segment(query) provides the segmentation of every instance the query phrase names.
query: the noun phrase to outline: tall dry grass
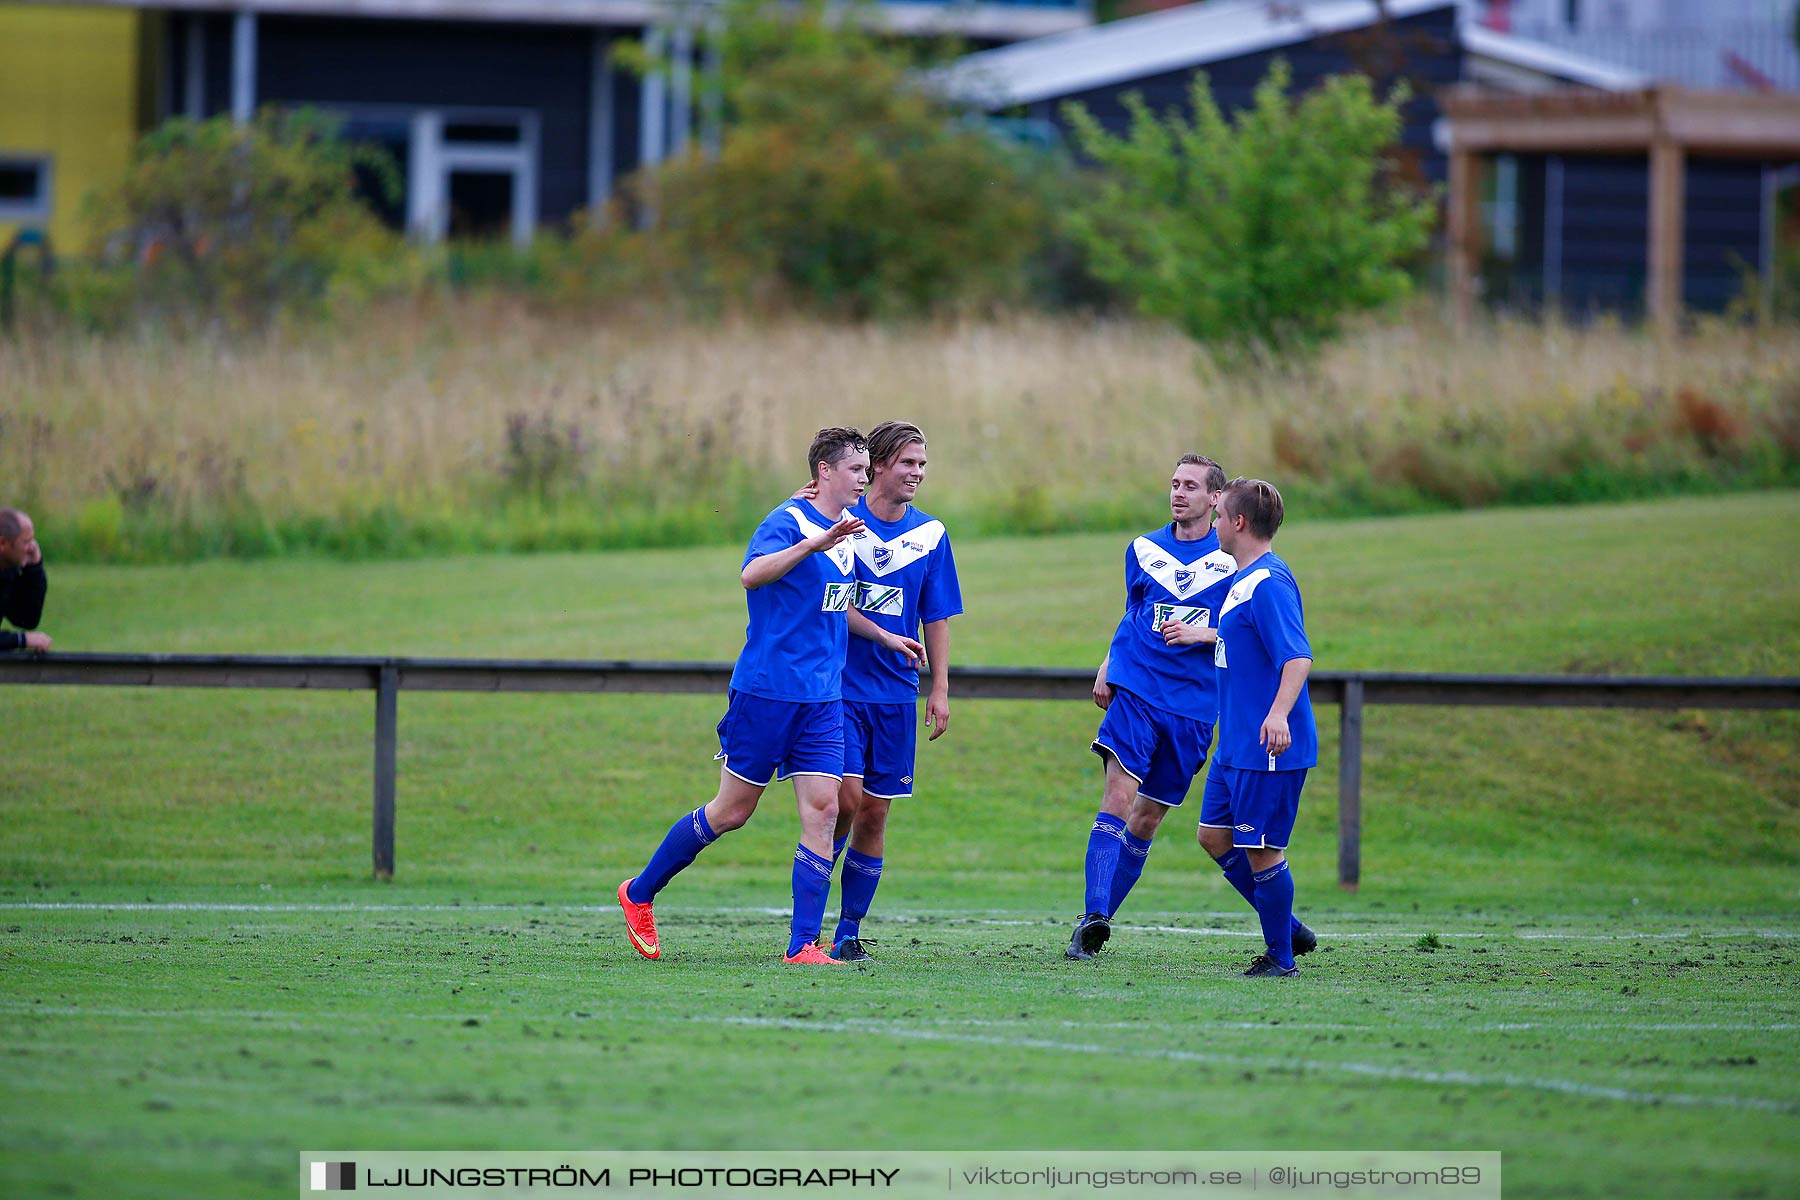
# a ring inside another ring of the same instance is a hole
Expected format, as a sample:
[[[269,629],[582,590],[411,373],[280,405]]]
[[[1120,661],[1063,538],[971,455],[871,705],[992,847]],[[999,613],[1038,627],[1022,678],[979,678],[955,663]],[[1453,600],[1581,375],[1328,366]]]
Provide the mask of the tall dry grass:
[[[736,536],[805,473],[804,448],[819,425],[914,419],[931,435],[931,506],[986,528],[1135,525],[1178,452],[1199,448],[1238,472],[1268,476],[1318,508],[1361,509],[1572,497],[1649,488],[1794,481],[1800,458],[1800,335],[1793,330],[1709,324],[1672,346],[1622,326],[1497,321],[1459,338],[1429,315],[1364,328],[1307,364],[1264,360],[1221,367],[1172,330],[1147,323],[1030,317],[895,327],[834,325],[794,319],[688,324],[574,319],[490,297],[382,310],[343,328],[276,331],[253,340],[53,336],[0,344],[0,501],[33,505],[47,538],[90,558],[269,552],[302,547],[371,552],[463,545],[603,544]],[[374,519],[381,528],[358,539],[343,532]]]

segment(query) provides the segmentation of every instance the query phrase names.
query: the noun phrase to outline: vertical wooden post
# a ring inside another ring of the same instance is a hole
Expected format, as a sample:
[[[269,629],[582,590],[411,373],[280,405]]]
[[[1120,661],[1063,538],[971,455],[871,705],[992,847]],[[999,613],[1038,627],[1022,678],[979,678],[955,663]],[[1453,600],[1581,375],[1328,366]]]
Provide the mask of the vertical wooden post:
[[[1345,681],[1340,716],[1338,844],[1339,884],[1345,890],[1355,892],[1360,882],[1361,786],[1362,760],[1363,701],[1364,684],[1360,678],[1350,678]]]
[[[384,664],[379,669],[376,704],[373,816],[373,864],[375,877],[384,881],[392,878],[395,864],[394,836],[396,796],[397,695],[399,688],[399,669],[394,664]]]
[[[1653,326],[1660,337],[1671,336],[1678,331],[1682,302],[1684,232],[1685,226],[1685,150],[1681,144],[1659,132],[1650,149],[1650,166],[1647,305]]]
[[[1475,152],[1453,146],[1449,167],[1450,188],[1447,239],[1447,276],[1453,321],[1459,331],[1467,328],[1473,318],[1480,249],[1480,218],[1481,160]]]

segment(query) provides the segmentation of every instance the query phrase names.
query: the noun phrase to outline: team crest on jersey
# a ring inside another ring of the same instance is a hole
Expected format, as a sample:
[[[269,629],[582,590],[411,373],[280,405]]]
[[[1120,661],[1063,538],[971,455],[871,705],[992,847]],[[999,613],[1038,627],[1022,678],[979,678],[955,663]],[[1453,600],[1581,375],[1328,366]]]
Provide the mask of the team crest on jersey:
[[[872,555],[875,566],[879,569],[885,569],[891,560],[892,556],[891,550],[886,545],[876,545],[873,549]]]
[[[842,583],[826,583],[821,610],[835,612],[845,611],[850,607],[854,593],[854,584],[847,582]]]
[[[855,607],[866,614],[902,616],[905,592],[903,588],[858,581],[856,588]]]
[[[1178,570],[1173,574],[1176,585],[1174,590],[1179,594],[1184,594],[1191,589],[1197,574],[1192,570]]]

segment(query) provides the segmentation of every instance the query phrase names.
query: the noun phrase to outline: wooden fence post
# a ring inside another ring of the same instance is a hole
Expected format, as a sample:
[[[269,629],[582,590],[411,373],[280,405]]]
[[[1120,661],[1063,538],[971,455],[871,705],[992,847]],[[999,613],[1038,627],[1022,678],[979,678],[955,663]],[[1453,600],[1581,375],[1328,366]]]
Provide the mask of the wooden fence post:
[[[1362,679],[1353,677],[1345,680],[1340,716],[1338,835],[1338,872],[1340,887],[1353,892],[1359,888],[1360,869],[1362,741],[1364,685]]]
[[[376,703],[373,820],[373,865],[376,878],[387,881],[393,877],[395,863],[394,836],[395,832],[397,705],[400,672],[396,664],[388,663],[379,667]]]

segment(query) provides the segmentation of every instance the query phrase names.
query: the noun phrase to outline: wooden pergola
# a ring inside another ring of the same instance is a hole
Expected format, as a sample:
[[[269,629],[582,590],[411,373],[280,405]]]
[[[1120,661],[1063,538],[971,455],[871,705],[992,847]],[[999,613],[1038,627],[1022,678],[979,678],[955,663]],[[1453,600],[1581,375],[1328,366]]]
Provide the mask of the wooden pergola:
[[[1449,90],[1443,100],[1450,145],[1450,187],[1448,225],[1449,282],[1454,315],[1464,325],[1473,313],[1481,238],[1479,209],[1484,156],[1500,153],[1644,155],[1649,159],[1647,310],[1656,330],[1667,335],[1677,329],[1682,307],[1686,159],[1691,155],[1711,157],[1800,158],[1800,94],[1701,91],[1662,86],[1627,92],[1569,90],[1530,94],[1499,93],[1464,85]]]

